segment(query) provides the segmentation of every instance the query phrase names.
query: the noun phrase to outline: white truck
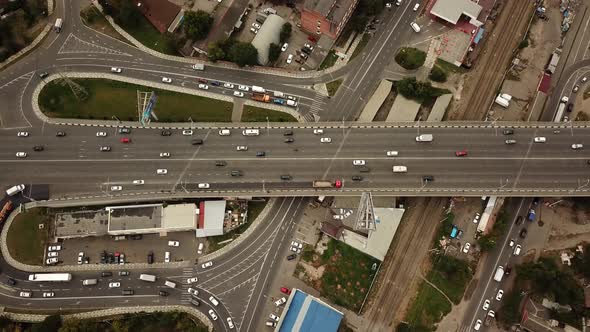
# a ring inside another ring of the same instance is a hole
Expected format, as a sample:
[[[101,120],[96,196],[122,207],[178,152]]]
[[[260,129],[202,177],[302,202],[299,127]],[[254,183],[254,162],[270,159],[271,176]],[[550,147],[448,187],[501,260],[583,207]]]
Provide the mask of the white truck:
[[[407,171],[407,167],[405,166],[393,166],[393,173],[406,173]]]
[[[498,282],[502,282],[501,281],[503,277],[505,272],[503,267],[499,265],[494,275],[494,280]]]
[[[564,96],[560,101],[557,112],[554,117],[553,122],[561,122],[562,119],[566,108],[567,102],[568,104],[569,98],[566,96]]]
[[[33,274],[29,275],[28,279],[29,281],[44,282],[48,281],[57,282],[66,282],[71,281],[72,277],[70,273],[43,273],[39,274]]]
[[[58,33],[61,31],[63,24],[63,19],[61,18],[57,18],[55,23],[54,26],[54,30],[57,34]]]
[[[261,93],[265,93],[266,91],[263,87],[257,86],[252,86],[252,91],[254,92]]]
[[[273,96],[278,98],[282,98],[286,95],[282,92],[278,91],[273,91]]]
[[[205,65],[203,64],[194,64],[192,67],[192,69],[202,71],[206,70],[205,69]]]
[[[506,99],[501,96],[503,95],[498,95],[495,100],[495,103],[505,108],[507,108],[509,105],[509,100]]]
[[[156,281],[156,277],[155,275],[145,274],[140,274],[139,279],[143,281],[154,282]]]
[[[433,135],[431,134],[423,134],[416,137],[416,142],[432,142],[433,140]]]
[[[25,185],[23,184],[18,184],[20,185],[16,185],[6,190],[6,194],[9,196],[13,196],[25,190]]]

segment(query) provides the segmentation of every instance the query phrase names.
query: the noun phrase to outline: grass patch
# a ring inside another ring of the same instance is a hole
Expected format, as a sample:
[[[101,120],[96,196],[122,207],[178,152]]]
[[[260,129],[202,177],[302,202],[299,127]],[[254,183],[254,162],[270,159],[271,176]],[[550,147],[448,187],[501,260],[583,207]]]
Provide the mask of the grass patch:
[[[334,50],[331,50],[321,64],[320,63],[319,70],[323,70],[331,67],[335,64],[338,58],[338,56],[336,55]]]
[[[336,93],[340,85],[342,84],[343,80],[344,79],[338,79],[338,80],[327,83],[326,82],[326,86],[329,96],[334,96]]]
[[[425,61],[426,57],[426,53],[422,51],[415,48],[409,47],[402,47],[395,56],[395,60],[399,65],[405,69],[409,70],[413,70],[417,69],[423,65]]]
[[[43,265],[43,256],[48,237],[48,230],[50,219],[46,213],[46,209],[37,208],[33,208],[18,215],[12,223],[7,235],[7,244],[10,253],[13,258],[22,263],[32,265]],[[40,230],[38,224],[44,224],[44,228]]]
[[[209,329],[202,323],[189,314],[177,311],[159,312],[150,313],[142,312],[135,314],[125,314],[114,317],[93,319],[70,319],[63,322],[63,326],[58,330],[63,331],[131,331],[154,332],[205,332]],[[48,331],[48,329],[39,329],[42,331]]]
[[[435,289],[425,282],[422,282],[419,287],[417,295],[407,314],[406,320],[411,330],[428,330],[435,331],[434,324],[438,322],[447,314],[452,310],[451,305],[446,298]]]
[[[460,74],[466,73],[468,71],[466,68],[462,67],[458,67],[446,61],[439,58],[438,57],[435,64],[437,65],[446,72],[450,72]]]
[[[154,27],[149,22],[143,15],[138,15],[138,22],[137,26],[128,25],[123,22],[118,22],[119,25],[128,33],[145,46],[161,53],[175,56],[180,55],[176,49],[174,41],[172,37],[165,34],[162,34]]]
[[[244,224],[233,230],[222,235],[208,238],[208,248],[209,252],[213,252],[218,250],[222,248],[232,242],[223,243],[219,243],[231,239],[236,239],[240,235],[244,233],[256,219],[266,205],[268,201],[249,201],[248,206],[247,223]]]
[[[331,239],[326,250],[320,258],[321,265],[325,265],[325,270],[321,278],[321,295],[325,296],[335,303],[354,311],[358,311],[368,291],[377,269],[373,270],[372,267],[374,263],[379,264],[378,260],[355,249],[343,243]]]
[[[85,88],[89,96],[84,100],[78,100],[69,88],[54,81],[46,85],[40,93],[39,103],[42,111],[50,117],[88,119],[100,119],[109,120],[114,116],[123,121],[137,121],[137,90],[144,91],[154,91],[158,98],[156,103],[155,112],[160,122],[184,122],[190,117],[196,122],[227,122],[231,121],[232,104],[228,102],[197,96],[164,90],[127,83],[102,79],[77,79],[76,82]]]
[[[351,61],[359,54],[360,54],[365,47],[368,43],[371,37],[370,35],[365,33],[350,57],[349,61]]]
[[[103,33],[118,40],[122,41],[129,44],[127,40],[117,32],[98,9],[94,5],[89,5],[80,12],[81,19],[85,25],[95,30]]]
[[[291,115],[287,113],[248,105],[244,105],[243,113],[241,120],[243,122],[266,122],[268,117],[268,122],[297,122],[297,120]]]

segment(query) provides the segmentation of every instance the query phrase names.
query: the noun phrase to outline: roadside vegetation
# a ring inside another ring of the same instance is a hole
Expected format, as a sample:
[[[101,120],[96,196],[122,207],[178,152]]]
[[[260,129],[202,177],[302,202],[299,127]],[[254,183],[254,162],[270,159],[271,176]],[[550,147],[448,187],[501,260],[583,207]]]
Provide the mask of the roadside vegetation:
[[[481,251],[483,252],[491,250],[496,247],[497,242],[499,238],[501,238],[506,231],[507,227],[509,227],[509,223],[508,216],[504,208],[498,213],[492,229],[488,234],[482,235],[477,239],[477,243],[479,246]]]
[[[426,57],[426,53],[422,51],[415,48],[409,47],[402,47],[398,52],[395,57],[395,61],[403,68],[409,70],[414,70],[420,68],[424,64]]]
[[[437,97],[451,92],[449,90],[437,88],[432,86],[430,82],[423,82],[417,81],[415,77],[406,78],[396,82],[395,85],[398,92],[408,99],[412,99],[417,101],[421,103],[430,101]]]
[[[331,67],[335,64],[338,58],[334,50],[330,50],[330,51],[319,67],[319,70],[323,70]]]
[[[247,222],[233,230],[230,231],[220,236],[208,237],[208,252],[213,252],[219,250],[232,241],[228,240],[234,240],[246,231],[255,220],[262,211],[266,205],[268,201],[267,200],[261,201],[257,201],[249,200],[248,203]]]
[[[102,13],[93,5],[89,5],[79,13],[84,24],[91,28],[95,30],[103,33],[109,36],[124,42],[129,43],[125,38],[118,33],[106,19]]]
[[[342,84],[343,80],[344,79],[339,79],[328,83],[326,83],[326,86],[328,93],[329,96],[334,96],[336,93],[340,85]]]
[[[8,231],[7,238],[7,245],[11,256],[16,260],[22,263],[32,265],[43,265],[44,252],[48,239],[48,230],[51,220],[46,209],[38,208],[33,208],[17,215],[13,221]],[[43,227],[40,229],[38,224],[43,224]]]
[[[361,53],[370,40],[371,36],[370,34],[366,33],[362,36],[362,37],[361,41],[358,43],[351,56],[350,57],[349,61],[352,61],[355,57]]]
[[[2,62],[18,52],[27,46],[38,36],[45,26],[44,24],[39,24],[41,20],[45,19],[47,14],[47,0],[28,0],[26,1],[6,1],[3,5],[2,18],[0,21],[0,62]]]
[[[447,73],[439,66],[435,64],[431,70],[429,76],[429,78],[433,81],[443,83],[447,81]]]
[[[250,43],[242,42],[229,38],[228,39],[209,44],[208,49],[208,54],[209,60],[213,61],[213,62],[222,60],[234,62],[241,67],[248,65],[253,66],[258,64],[258,50]]]
[[[138,121],[137,102],[137,90],[144,91],[154,91],[158,97],[154,111],[160,122],[187,122],[189,117],[196,122],[231,122],[232,103],[203,97],[164,90],[122,82],[103,79],[76,79],[75,82],[81,86],[88,94],[85,99],[78,99],[67,85],[55,80],[46,85],[40,93],[39,102],[41,109],[47,116],[59,118],[92,119],[110,120],[115,117],[122,121]]]
[[[244,122],[267,122],[267,118],[269,122],[297,122],[297,120],[291,115],[287,113],[258,107],[249,105],[244,105],[241,121]]]
[[[379,14],[383,11],[384,7],[384,0],[359,0],[357,5],[348,22],[344,28],[339,39],[344,41],[348,39],[351,33],[363,33],[368,25],[370,18]]]

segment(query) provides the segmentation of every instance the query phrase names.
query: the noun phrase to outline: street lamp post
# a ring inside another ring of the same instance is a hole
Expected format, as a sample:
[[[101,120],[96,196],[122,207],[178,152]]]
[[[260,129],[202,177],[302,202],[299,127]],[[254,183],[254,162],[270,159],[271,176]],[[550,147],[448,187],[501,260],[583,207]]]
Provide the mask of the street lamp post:
[[[421,116],[419,116],[417,122],[417,136],[420,136],[420,126]]]
[[[267,123],[267,136],[269,136],[269,119],[267,115],[266,119]]]
[[[191,130],[194,130],[194,123],[192,117],[189,117],[188,119],[191,123]]]
[[[570,119],[570,124],[571,136],[574,136],[573,129],[573,119]]]

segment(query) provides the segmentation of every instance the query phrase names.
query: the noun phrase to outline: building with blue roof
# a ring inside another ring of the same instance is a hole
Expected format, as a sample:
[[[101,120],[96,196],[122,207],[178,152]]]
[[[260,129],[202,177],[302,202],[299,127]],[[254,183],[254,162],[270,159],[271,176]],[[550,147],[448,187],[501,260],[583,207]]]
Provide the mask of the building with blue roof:
[[[287,302],[278,324],[274,331],[287,332],[335,332],[337,331],[343,317],[343,313],[335,309],[317,298],[294,288]]]

